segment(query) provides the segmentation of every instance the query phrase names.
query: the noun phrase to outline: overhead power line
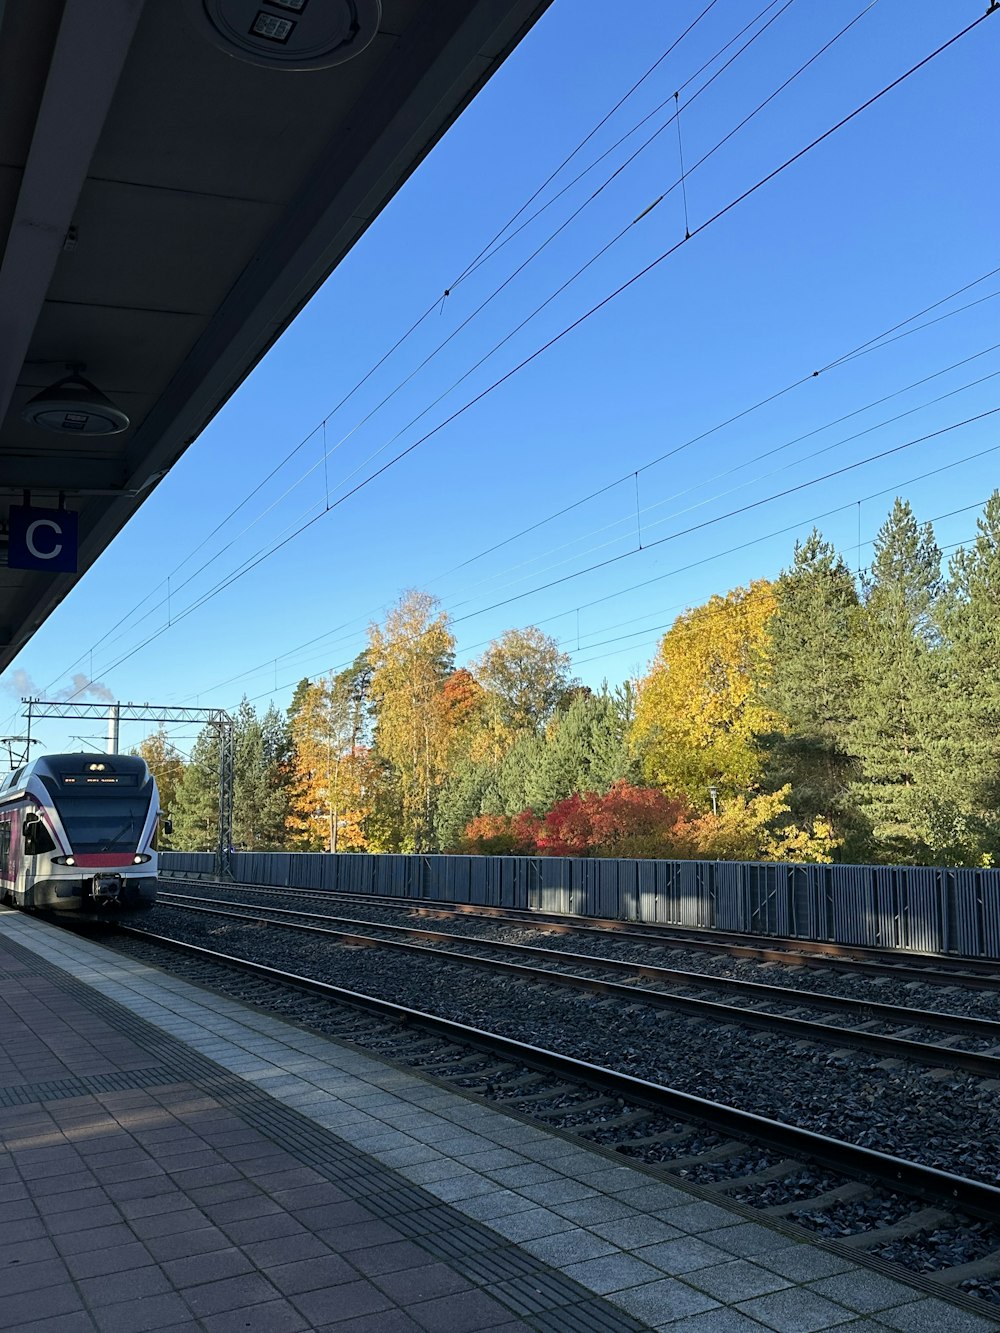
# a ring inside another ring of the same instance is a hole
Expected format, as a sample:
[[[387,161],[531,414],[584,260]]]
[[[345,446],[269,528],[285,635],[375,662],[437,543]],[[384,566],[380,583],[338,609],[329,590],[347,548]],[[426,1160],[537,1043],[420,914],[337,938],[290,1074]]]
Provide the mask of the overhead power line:
[[[185,618],[280,550],[324,516],[366,488],[382,475],[499,388],[674,255],[686,244],[722,219],[812,151],[973,31],[995,11],[991,9],[977,18],[839,120],[692,229],[690,234],[669,247],[497,379],[334,501],[321,513],[309,519],[288,536],[254,558],[187,607],[174,619],[173,624]],[[103,670],[103,675],[117,668],[173,626],[160,628]]]

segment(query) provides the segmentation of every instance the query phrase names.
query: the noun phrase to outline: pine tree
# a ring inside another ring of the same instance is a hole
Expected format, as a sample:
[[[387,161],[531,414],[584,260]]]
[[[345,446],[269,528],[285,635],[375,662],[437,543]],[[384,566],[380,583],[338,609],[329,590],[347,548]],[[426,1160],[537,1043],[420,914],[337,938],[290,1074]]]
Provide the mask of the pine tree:
[[[793,821],[808,823],[818,818],[827,820],[847,842],[845,859],[852,859],[861,853],[865,839],[849,793],[855,766],[848,742],[856,686],[855,675],[857,656],[854,641],[858,629],[859,603],[854,579],[840,555],[815,529],[803,543],[796,543],[792,567],[782,573],[776,585],[776,612],[769,625],[772,674],[764,693],[765,704],[783,721],[783,728],[760,738],[765,756],[763,786],[771,792],[790,786],[788,800]]]
[[[936,838],[950,860],[963,864],[1000,863],[1000,491],[995,491],[985,506],[973,547],[957,551],[951,561],[941,618],[944,646],[940,653],[940,696],[943,724],[934,750],[940,772],[939,796],[932,813]]]
[[[218,729],[207,725],[197,737],[191,752],[190,760],[177,787],[173,812],[172,845],[181,850],[214,850],[218,841],[220,744]]]
[[[941,590],[941,555],[930,525],[919,526],[908,503],[897,499],[891,514],[877,536],[870,577],[866,584],[858,638],[857,681],[850,740],[860,768],[852,789],[862,813],[870,823],[879,860],[927,862],[934,860],[933,838],[927,813],[935,795],[931,746],[939,728],[933,655],[939,640],[936,618]]]
[[[262,719],[258,717],[252,705],[244,697],[234,720],[234,776],[233,841],[235,846],[249,850],[282,850],[285,845],[285,829],[289,806],[289,786],[291,778],[291,740],[287,722],[271,704]]]

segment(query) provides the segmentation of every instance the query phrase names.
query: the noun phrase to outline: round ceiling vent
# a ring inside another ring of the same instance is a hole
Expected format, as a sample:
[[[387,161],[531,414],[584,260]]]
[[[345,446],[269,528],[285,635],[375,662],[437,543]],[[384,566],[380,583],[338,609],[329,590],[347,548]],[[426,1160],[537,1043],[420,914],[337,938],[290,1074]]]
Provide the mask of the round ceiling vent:
[[[381,17],[381,0],[188,0],[199,9],[214,43],[229,55],[257,65],[299,71],[328,68],[347,61],[364,50],[376,35]]]
[[[31,398],[20,414],[26,422],[42,429],[65,435],[89,436],[115,434],[129,428],[129,418],[89,381],[75,372]]]

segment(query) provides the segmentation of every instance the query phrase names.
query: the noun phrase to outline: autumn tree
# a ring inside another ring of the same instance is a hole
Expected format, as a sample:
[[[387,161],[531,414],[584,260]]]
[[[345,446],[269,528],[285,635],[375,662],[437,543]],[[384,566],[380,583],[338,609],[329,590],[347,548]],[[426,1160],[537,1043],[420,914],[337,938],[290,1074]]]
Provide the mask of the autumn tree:
[[[712,787],[725,795],[747,790],[759,781],[762,760],[755,738],[782,729],[782,721],[762,700],[771,672],[768,626],[776,607],[774,585],[760,580],[745,588],[738,588],[680,616],[664,638],[649,676],[641,684],[632,736],[648,780],[670,795],[686,798],[696,808],[708,808]]]
[[[160,724],[157,730],[143,740],[134,752],[146,761],[156,781],[160,800],[160,809],[167,815],[173,816],[176,805],[177,790],[184,774],[184,761],[180,752],[168,738],[164,725]],[[173,846],[172,836],[161,832],[159,842],[160,847],[166,849]]]
[[[551,717],[570,685],[571,658],[560,650],[556,641],[535,627],[508,630],[489,647],[473,669],[477,679],[486,692],[493,724],[501,743],[508,742],[521,731],[538,731]]]
[[[375,743],[379,754],[392,768],[397,786],[402,847],[420,852],[432,846],[437,791],[446,773],[451,734],[449,710],[442,691],[453,666],[454,642],[446,614],[438,610],[438,602],[429,595],[411,590],[387,616],[384,625],[370,625],[368,652],[372,668],[371,691],[375,706]]]
[[[370,752],[366,744],[371,670],[366,653],[362,653],[349,668],[315,682],[301,684],[289,712],[294,749],[294,799],[288,822],[292,837],[307,849],[337,851],[362,849],[366,846],[364,826],[371,796]]]

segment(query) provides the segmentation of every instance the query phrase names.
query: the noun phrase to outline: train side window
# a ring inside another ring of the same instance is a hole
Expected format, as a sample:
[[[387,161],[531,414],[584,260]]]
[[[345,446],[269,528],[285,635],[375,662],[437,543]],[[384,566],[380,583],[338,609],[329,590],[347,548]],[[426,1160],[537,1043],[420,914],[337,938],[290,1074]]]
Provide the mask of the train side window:
[[[25,821],[23,835],[25,856],[33,856],[55,850],[55,845],[45,825],[38,818],[29,818]]]
[[[8,871],[10,847],[11,826],[9,821],[4,821],[0,823],[0,874],[7,875]]]

